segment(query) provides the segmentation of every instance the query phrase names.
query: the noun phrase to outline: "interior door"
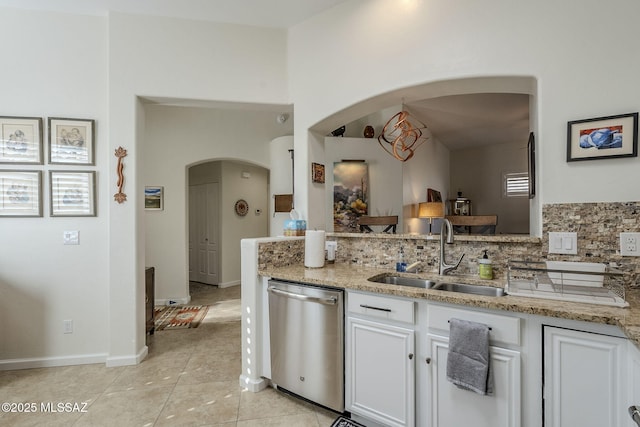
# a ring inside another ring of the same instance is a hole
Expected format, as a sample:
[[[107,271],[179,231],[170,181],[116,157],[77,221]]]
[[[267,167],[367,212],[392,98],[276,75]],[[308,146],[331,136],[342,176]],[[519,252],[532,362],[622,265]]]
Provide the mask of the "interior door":
[[[189,195],[189,204],[190,208],[189,215],[189,280],[214,285],[218,284],[219,276],[218,268],[219,216],[218,212],[219,198],[219,184],[215,183],[202,184],[190,186]]]

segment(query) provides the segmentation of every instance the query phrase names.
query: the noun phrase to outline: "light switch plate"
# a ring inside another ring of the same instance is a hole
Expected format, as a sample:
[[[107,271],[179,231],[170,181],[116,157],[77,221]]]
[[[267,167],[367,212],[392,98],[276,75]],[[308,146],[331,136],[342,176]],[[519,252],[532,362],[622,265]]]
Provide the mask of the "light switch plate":
[[[640,256],[640,232],[621,232],[620,235],[620,254],[623,256]]]
[[[79,245],[79,231],[75,230],[73,231],[64,231],[63,234],[63,241],[64,245]]]
[[[577,254],[577,232],[549,232],[549,253],[564,254]]]

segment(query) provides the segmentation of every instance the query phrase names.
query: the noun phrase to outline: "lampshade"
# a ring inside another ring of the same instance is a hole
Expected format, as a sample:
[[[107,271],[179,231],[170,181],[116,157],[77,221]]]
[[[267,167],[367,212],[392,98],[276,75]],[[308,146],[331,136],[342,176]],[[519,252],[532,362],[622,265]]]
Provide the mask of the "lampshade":
[[[444,217],[444,204],[441,202],[425,202],[423,203],[419,203],[419,207],[418,218],[439,218]]]

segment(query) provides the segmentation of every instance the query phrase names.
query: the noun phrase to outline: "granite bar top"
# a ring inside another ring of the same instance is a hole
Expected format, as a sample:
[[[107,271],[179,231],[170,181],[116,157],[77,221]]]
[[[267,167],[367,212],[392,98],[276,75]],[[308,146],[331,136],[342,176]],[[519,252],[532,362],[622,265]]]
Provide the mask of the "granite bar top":
[[[337,263],[329,264],[322,268],[305,268],[302,264],[282,267],[266,267],[258,270],[260,275],[285,280],[329,286],[339,288],[413,298],[489,309],[502,310],[520,313],[599,323],[617,326],[640,348],[640,289],[628,289],[625,296],[630,307],[622,308],[601,305],[521,297],[508,295],[503,297],[492,297],[371,282],[368,278],[380,275],[403,275],[409,277],[417,277],[442,282],[458,282],[498,287],[504,287],[504,281],[499,279],[489,280],[482,280],[475,276],[468,276],[398,273],[392,270],[349,265]]]
[[[500,234],[496,235],[476,234],[455,234],[455,240],[463,242],[485,242],[508,243],[524,243],[541,244],[541,238],[534,236],[519,234]],[[379,233],[344,233],[328,232],[326,235],[328,239],[335,238],[374,239],[405,240],[433,240],[440,241],[440,233],[432,235],[416,234],[401,234]]]

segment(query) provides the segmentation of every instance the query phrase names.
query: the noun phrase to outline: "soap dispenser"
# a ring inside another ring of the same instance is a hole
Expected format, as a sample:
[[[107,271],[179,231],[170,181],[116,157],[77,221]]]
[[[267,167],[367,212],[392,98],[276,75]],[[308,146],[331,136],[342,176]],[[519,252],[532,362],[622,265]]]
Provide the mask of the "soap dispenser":
[[[405,272],[407,264],[404,258],[404,252],[402,246],[399,251],[398,258],[398,259],[396,263],[396,271],[399,272]]]
[[[484,256],[478,260],[479,268],[479,275],[481,279],[493,279],[493,274],[491,261],[488,256],[487,251],[488,250],[484,250]]]

